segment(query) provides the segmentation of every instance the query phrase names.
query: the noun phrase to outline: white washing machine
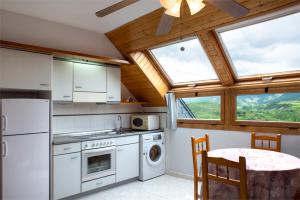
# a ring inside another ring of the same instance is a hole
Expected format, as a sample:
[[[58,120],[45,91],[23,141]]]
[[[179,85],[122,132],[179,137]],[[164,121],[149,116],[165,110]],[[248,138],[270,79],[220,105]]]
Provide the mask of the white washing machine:
[[[162,175],[165,174],[166,169],[165,168],[166,163],[165,158],[165,137],[163,132],[160,132],[156,133],[152,133],[148,134],[140,135],[140,173],[139,180],[143,181],[157,177]]]

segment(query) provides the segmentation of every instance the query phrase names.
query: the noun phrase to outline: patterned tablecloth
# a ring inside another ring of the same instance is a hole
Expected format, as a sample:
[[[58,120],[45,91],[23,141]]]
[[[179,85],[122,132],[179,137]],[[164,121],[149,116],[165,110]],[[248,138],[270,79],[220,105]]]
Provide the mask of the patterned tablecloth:
[[[213,157],[220,157],[238,162],[239,156],[243,156],[246,158],[247,178],[247,187],[249,199],[255,199],[263,200],[272,199],[277,200],[300,199],[300,159],[296,157],[287,154],[264,150],[237,148],[232,148],[230,149],[219,149],[208,152],[208,156]],[[238,187],[217,183],[211,180],[209,182],[209,191],[210,199],[231,200],[239,199],[239,191]],[[239,178],[239,174],[237,170],[230,168],[229,173],[230,178]],[[226,168],[219,167],[219,174],[226,177]],[[207,166],[209,171],[215,174],[216,166],[212,165]]]

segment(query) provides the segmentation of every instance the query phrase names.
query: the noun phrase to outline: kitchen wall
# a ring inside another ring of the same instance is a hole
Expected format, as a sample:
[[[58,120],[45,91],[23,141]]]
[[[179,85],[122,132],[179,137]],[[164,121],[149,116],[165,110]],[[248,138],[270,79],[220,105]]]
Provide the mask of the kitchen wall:
[[[122,58],[121,54],[117,50],[104,34],[89,31],[62,24],[49,21],[11,12],[0,10],[0,23],[1,39],[15,42],[28,44],[51,48],[54,48],[63,50],[79,52],[88,54],[97,55],[108,56],[118,58]]]
[[[178,128],[177,130],[169,132],[167,135],[167,169],[169,173],[190,177],[193,175],[192,161],[191,142],[191,137],[203,137],[205,133],[209,133],[210,140],[211,150],[222,148],[249,148],[251,144],[250,141],[250,133],[244,132],[233,131],[211,130],[196,129],[184,128]],[[300,135],[282,135],[282,152],[295,156],[300,158]]]

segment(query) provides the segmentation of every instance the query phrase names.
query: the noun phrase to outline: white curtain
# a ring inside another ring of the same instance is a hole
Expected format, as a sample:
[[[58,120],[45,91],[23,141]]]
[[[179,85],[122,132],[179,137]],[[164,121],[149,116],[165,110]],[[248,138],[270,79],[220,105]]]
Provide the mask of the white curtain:
[[[167,93],[165,96],[166,101],[167,105],[167,124],[166,128],[172,130],[178,129],[177,128],[177,108],[175,94],[173,93]]]

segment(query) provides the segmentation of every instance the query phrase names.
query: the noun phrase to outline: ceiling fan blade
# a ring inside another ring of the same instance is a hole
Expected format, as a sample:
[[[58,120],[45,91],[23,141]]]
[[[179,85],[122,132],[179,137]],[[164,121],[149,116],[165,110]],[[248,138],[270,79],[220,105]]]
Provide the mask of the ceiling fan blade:
[[[156,34],[157,36],[164,35],[170,32],[171,28],[173,23],[174,17],[166,14],[163,14],[161,18],[160,22],[156,31]]]
[[[112,13],[123,8],[135,3],[141,0],[124,0],[122,1],[121,1],[106,8],[96,12],[95,15],[98,17],[103,17]]]
[[[220,9],[232,16],[236,18],[239,18],[248,14],[249,11],[250,10],[238,3],[233,0],[205,0],[205,2],[207,2]]]

